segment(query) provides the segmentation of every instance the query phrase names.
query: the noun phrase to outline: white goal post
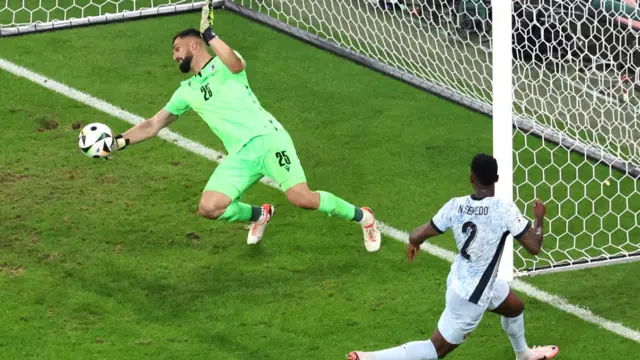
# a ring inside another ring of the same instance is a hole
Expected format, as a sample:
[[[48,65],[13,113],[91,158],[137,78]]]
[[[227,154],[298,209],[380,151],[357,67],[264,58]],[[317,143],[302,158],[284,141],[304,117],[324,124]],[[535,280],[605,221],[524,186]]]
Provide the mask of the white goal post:
[[[496,187],[496,196],[513,202],[513,157],[512,124],[513,114],[512,110],[513,96],[512,71],[492,71],[492,107],[493,121],[492,126],[493,154],[498,163],[498,169],[499,181]],[[503,21],[492,22],[491,51],[492,69],[512,69],[513,65],[512,56],[511,30],[512,26],[511,3],[503,0],[491,0],[492,16]],[[513,280],[514,255],[513,236],[509,235],[505,243],[498,270],[498,278],[507,281]]]
[[[278,29],[291,35],[489,116],[493,116],[494,154],[499,160],[501,180],[497,195],[514,201],[527,217],[531,219],[531,204],[536,197],[546,202],[548,209],[544,249],[538,256],[530,256],[517,243],[505,249],[499,273],[505,279],[521,276],[640,260],[640,91],[640,17],[638,0],[238,0],[224,2],[225,8]],[[0,36],[186,11],[197,11],[204,3],[195,1],[151,0],[128,2],[121,0],[42,0],[31,8],[25,7],[29,2],[7,0],[0,7]]]

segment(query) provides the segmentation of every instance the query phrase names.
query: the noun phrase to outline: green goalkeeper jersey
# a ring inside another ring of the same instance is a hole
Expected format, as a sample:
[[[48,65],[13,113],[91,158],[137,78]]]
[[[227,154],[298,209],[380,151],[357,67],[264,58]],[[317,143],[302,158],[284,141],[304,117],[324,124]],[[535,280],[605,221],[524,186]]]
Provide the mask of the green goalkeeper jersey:
[[[249,86],[245,70],[235,75],[230,71],[218,57],[213,57],[203,68],[200,72],[189,79],[182,82],[165,107],[165,109],[176,116],[180,116],[188,110],[193,109],[208,125],[213,132],[220,138],[229,154],[236,153],[250,140],[254,137],[284,130],[280,123],[267,111],[263,108]]]

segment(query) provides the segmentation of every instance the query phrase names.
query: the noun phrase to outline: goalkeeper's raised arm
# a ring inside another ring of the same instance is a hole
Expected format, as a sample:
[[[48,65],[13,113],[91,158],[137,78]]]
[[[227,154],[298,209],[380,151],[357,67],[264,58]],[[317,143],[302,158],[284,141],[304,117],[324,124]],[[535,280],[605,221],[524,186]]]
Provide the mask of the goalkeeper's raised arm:
[[[113,150],[123,150],[127,145],[141,142],[158,134],[158,132],[178,118],[177,116],[164,109],[162,109],[151,118],[137,124],[127,131],[126,132],[115,137],[115,142]]]
[[[243,71],[245,67],[245,62],[231,48],[215,34],[212,29],[214,16],[213,8],[210,0],[207,0],[208,5],[204,6],[201,13],[200,31],[202,35],[202,39],[211,47],[215,54],[232,73],[236,74]]]

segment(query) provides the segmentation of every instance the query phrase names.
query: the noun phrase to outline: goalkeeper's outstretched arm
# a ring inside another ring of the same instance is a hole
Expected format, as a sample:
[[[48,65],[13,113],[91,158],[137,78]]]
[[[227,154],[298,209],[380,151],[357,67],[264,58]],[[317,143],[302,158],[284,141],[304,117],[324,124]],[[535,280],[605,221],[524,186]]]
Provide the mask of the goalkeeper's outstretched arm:
[[[219,38],[212,30],[214,16],[213,15],[213,11],[210,0],[208,0],[209,5],[202,8],[200,30],[201,31],[203,40],[210,46],[216,55],[232,73],[236,74],[242,72],[245,68],[245,62],[234,52],[232,48]]]
[[[211,40],[208,43],[216,55],[225,65],[232,73],[236,74],[242,72],[245,68],[245,61],[239,58],[236,54],[226,43],[219,38],[216,37]]]
[[[151,118],[137,124],[124,133],[115,137],[116,142],[115,145],[116,150],[122,150],[128,145],[138,143],[148,139],[158,134],[160,130],[167,126],[178,118],[177,116],[164,109],[162,109]]]

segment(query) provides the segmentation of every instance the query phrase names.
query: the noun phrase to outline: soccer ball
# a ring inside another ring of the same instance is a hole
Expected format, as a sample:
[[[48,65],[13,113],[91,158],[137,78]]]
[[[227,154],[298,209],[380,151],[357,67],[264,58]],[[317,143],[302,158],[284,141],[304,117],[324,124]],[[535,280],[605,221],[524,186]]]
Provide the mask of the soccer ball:
[[[106,158],[110,155],[114,140],[111,129],[106,125],[99,123],[92,123],[85,126],[81,131],[78,137],[78,143],[81,151],[86,155],[93,158]]]

